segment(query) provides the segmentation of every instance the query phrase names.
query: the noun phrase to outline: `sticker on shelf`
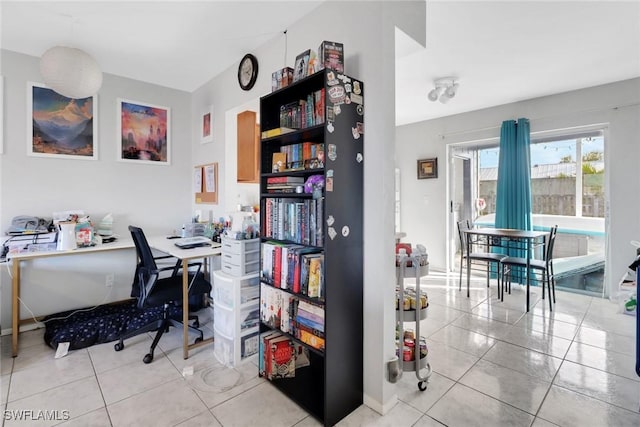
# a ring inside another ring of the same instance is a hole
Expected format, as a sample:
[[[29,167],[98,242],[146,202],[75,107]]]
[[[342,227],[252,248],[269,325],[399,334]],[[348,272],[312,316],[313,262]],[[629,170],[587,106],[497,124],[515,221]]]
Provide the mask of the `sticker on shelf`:
[[[348,226],[343,226],[342,231],[342,236],[344,237],[348,237],[350,230]]]
[[[332,226],[335,222],[333,215],[329,215],[326,221],[328,226]]]
[[[334,240],[337,235],[337,234],[336,230],[332,227],[329,227],[328,230],[328,234],[331,240]]]
[[[334,107],[332,106],[327,106],[327,113],[326,111],[327,116],[327,120],[328,122],[332,122],[335,120],[335,116]]]
[[[340,86],[333,86],[328,89],[329,99],[331,103],[336,104],[343,104],[345,101],[345,92],[344,87]]]
[[[334,176],[334,172],[333,169],[328,169],[326,173],[326,177],[332,177]]]
[[[356,156],[356,160],[359,164],[360,163],[363,161],[363,156],[362,154],[358,152]]]
[[[326,191],[328,192],[332,192],[333,190],[333,178],[331,177],[327,177],[326,180]]]
[[[354,80],[353,83],[353,93],[357,94],[357,95],[361,94],[361,89],[360,82],[356,80]]]
[[[353,127],[352,130],[352,134],[354,139],[356,139],[356,140],[360,138],[360,134],[357,127]]]
[[[349,93],[352,91],[352,87],[350,83],[346,83],[344,84],[345,90],[348,94]]]
[[[335,73],[332,71],[328,71],[326,77],[327,77],[327,81],[331,81],[336,80]]]
[[[347,76],[343,74],[339,74],[337,78],[343,82],[344,83],[350,83],[351,81],[351,79]]]
[[[351,93],[350,96],[350,100],[355,103],[358,104],[363,104],[363,99],[362,95],[354,94],[356,93]]]
[[[356,110],[357,114],[361,115],[361,117],[364,113],[364,106],[362,105],[357,105]]]
[[[335,129],[333,125],[333,122],[329,122],[327,126],[327,129],[329,133],[333,133]]]
[[[327,156],[331,161],[335,161],[337,157],[337,148],[335,144],[328,144],[328,152]]]
[[[340,114],[341,113],[341,109],[340,105],[336,105],[334,109],[335,115],[336,116]]]
[[[351,102],[351,100],[349,96],[345,96],[344,103],[346,104],[350,104]]]
[[[364,134],[364,124],[362,122],[358,122],[356,123],[356,127],[357,129],[359,134]]]

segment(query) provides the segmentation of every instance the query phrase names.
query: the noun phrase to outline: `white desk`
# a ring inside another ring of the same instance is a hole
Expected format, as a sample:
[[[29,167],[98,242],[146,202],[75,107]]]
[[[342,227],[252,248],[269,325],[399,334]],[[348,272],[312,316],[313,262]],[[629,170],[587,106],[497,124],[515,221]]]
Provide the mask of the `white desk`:
[[[127,249],[131,249],[135,247],[132,239],[128,238],[109,243],[83,248],[71,250],[12,254],[10,258],[12,263],[12,354],[15,358],[18,354],[18,338],[20,322],[20,306],[19,302],[20,292],[20,280],[21,262],[35,259],[74,255],[80,255]],[[191,249],[180,249],[175,246],[173,241],[164,237],[153,237],[148,239],[150,247],[168,254],[182,260],[185,270],[189,261],[194,259],[205,258],[221,254],[221,248],[203,247]],[[188,343],[188,275],[183,275],[183,358],[187,359],[189,349],[213,342],[213,337],[198,343],[190,345]]]
[[[181,260],[183,264],[183,272],[187,272],[189,261],[195,259],[204,259],[221,254],[221,246],[218,244],[215,248],[210,246],[187,249],[181,249],[175,246],[174,241],[165,237],[153,237],[148,239],[149,246],[157,250],[161,251]],[[188,317],[189,313],[188,304],[188,274],[183,274],[183,358],[188,359],[188,350],[213,342],[213,338],[206,339],[200,342],[189,345],[188,340]],[[205,267],[205,274],[208,272]]]

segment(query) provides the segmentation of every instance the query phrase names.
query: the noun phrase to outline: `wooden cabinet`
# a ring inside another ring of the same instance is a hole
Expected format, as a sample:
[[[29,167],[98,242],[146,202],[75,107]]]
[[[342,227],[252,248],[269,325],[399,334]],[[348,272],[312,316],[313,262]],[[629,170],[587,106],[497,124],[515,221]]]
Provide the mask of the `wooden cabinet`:
[[[256,112],[250,111],[245,111],[237,115],[237,182],[246,183],[259,183],[259,161],[260,151],[259,126],[256,120]]]

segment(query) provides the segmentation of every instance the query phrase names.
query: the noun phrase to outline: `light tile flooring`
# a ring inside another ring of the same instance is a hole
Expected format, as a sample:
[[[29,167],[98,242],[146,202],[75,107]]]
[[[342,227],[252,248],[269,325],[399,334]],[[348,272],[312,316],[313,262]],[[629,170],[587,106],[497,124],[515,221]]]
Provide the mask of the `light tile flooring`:
[[[340,426],[574,426],[640,426],[640,379],[635,372],[635,318],[617,313],[616,305],[606,300],[560,292],[553,313],[534,288],[530,314],[524,311],[525,292],[517,286],[503,303],[496,300],[494,289],[487,289],[482,281],[474,281],[470,298],[458,290],[455,278],[433,273],[421,280],[430,300],[428,317],[421,325],[422,334],[427,337],[432,375],[426,392],[418,392],[416,374],[406,371],[397,386],[398,402],[384,417],[363,405],[340,422]],[[44,345],[42,329],[21,334],[19,358],[10,358],[10,337],[2,337],[0,375],[1,403],[4,410],[49,410],[68,411],[71,419],[65,422],[17,422],[4,412],[3,425],[126,426],[315,426],[320,424],[264,380],[258,378],[255,364],[248,362],[235,369],[226,368],[214,360],[210,346],[197,349],[186,362],[181,356],[181,331],[175,330],[162,339],[152,365],[144,365],[141,360],[151,342],[147,335],[130,339],[123,351],[116,353],[111,343],[72,352],[64,358],[54,359],[52,350]],[[182,375],[185,366],[193,366],[195,373],[189,376]],[[201,316],[202,324],[212,323]]]

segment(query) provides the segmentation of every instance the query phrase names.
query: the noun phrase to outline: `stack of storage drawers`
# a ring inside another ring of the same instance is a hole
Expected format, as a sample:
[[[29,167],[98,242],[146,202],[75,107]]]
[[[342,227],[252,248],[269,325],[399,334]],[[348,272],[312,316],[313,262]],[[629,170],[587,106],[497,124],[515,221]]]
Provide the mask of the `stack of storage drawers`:
[[[222,269],[213,273],[214,325],[214,355],[222,364],[234,366],[258,351],[259,291],[259,279],[258,275],[259,261],[259,239],[247,240],[237,240],[223,239],[222,250]]]
[[[237,240],[222,238],[221,259],[222,271],[232,276],[242,276],[258,272],[260,259],[260,239],[242,240]]]

